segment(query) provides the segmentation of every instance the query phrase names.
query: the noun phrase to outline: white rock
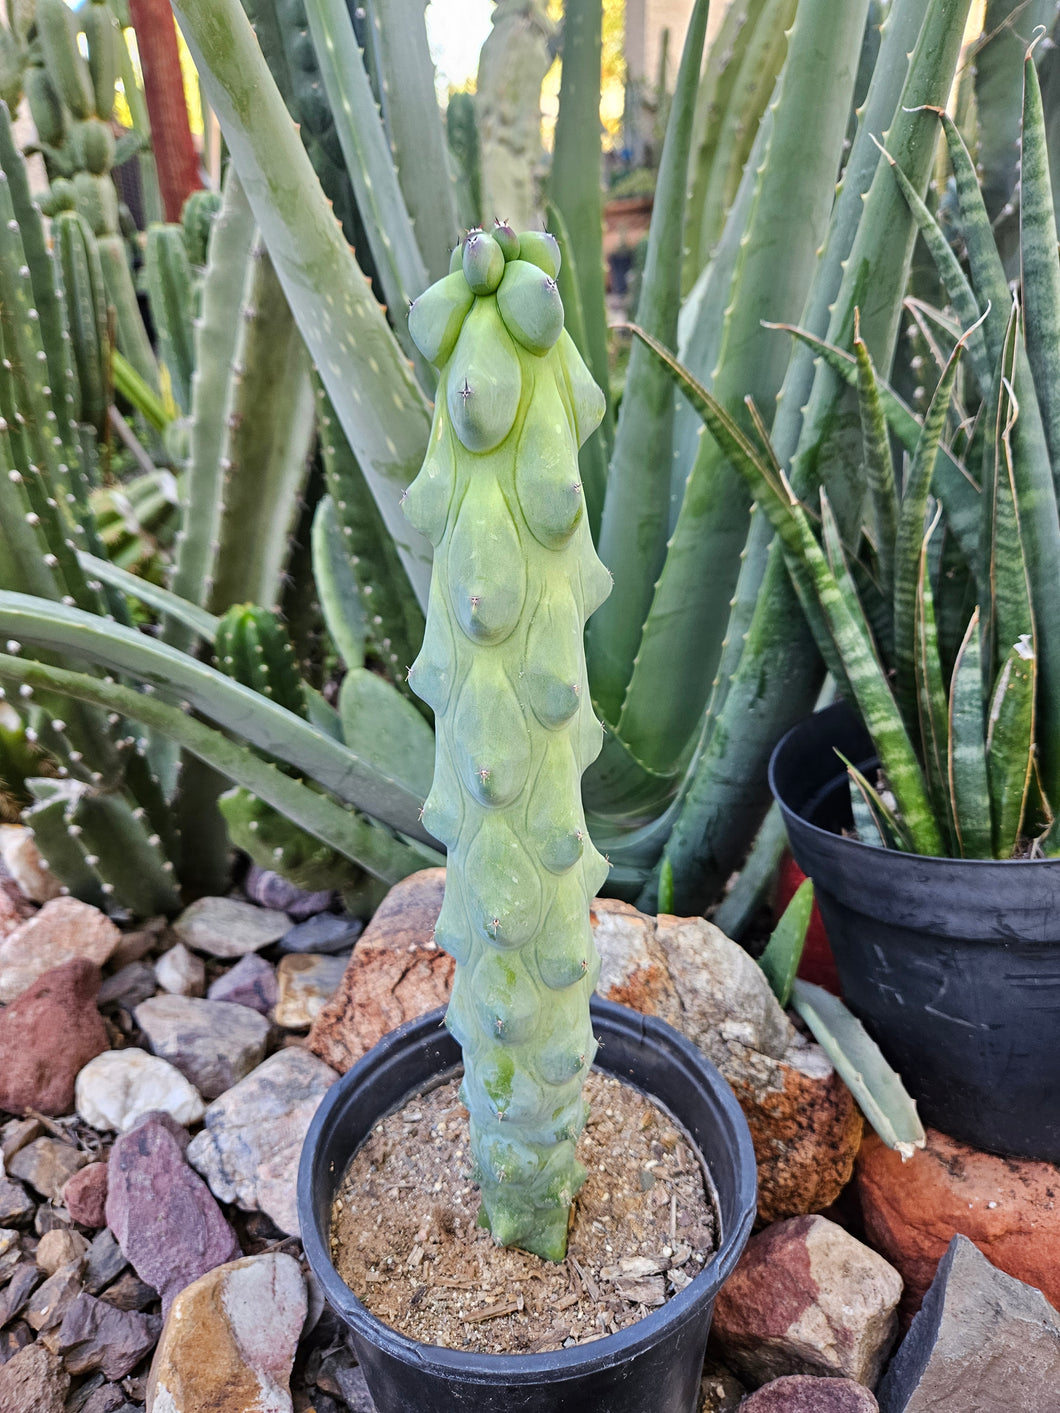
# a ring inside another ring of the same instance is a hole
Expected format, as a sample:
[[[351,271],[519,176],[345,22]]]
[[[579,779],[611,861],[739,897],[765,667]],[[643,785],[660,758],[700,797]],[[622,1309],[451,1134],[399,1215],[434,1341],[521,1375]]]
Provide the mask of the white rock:
[[[137,1048],[107,1051],[90,1061],[79,1073],[75,1083],[75,1106],[81,1118],[96,1130],[126,1132],[146,1113],[157,1109],[169,1113],[180,1125],[190,1125],[201,1120],[205,1109],[204,1101],[196,1088],[170,1062]]]
[[[217,1098],[249,1073],[264,1057],[269,1025],[264,1017],[246,1006],[189,997],[160,994],[145,1001],[135,1009],[134,1016],[146,1037],[152,1053],[170,1061],[208,1100]]]
[[[291,929],[291,922],[286,914],[277,910],[261,908],[237,899],[222,897],[205,897],[199,899],[182,912],[172,925],[179,939],[190,948],[221,959],[235,959],[259,950],[277,941]]]
[[[167,993],[184,996],[201,997],[205,990],[205,965],[202,958],[189,951],[183,943],[178,942],[155,961],[154,970],[158,985]]]
[[[245,1210],[263,1210],[282,1231],[298,1236],[296,1185],[299,1157],[308,1126],[325,1092],[338,1077],[336,1071],[300,1047],[279,1050],[207,1109],[202,1130],[192,1140],[187,1151],[188,1162],[200,1172],[219,1201],[233,1202]]]

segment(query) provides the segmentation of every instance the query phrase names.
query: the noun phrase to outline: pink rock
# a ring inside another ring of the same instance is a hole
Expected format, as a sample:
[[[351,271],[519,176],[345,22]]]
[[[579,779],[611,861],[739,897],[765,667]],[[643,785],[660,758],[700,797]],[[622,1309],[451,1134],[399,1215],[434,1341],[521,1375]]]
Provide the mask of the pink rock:
[[[103,1228],[106,1224],[105,1208],[108,1184],[108,1167],[106,1162],[96,1162],[88,1165],[72,1176],[62,1188],[61,1197],[75,1223],[94,1229]]]
[[[72,1112],[76,1074],[89,1061],[110,1047],[106,1029],[94,1002],[100,988],[100,970],[91,960],[73,959],[42,974],[15,1002],[0,1011],[0,1109],[19,1114],[30,1109],[49,1115],[60,1115]]]
[[[820,1216],[804,1216],[777,1223],[751,1239],[735,1272],[718,1293],[711,1332],[720,1355],[746,1383],[756,1386],[789,1374],[809,1374],[850,1379],[873,1386],[897,1332],[896,1308],[903,1288],[900,1276],[883,1258],[835,1224]]]
[[[109,1156],[106,1219],[125,1256],[140,1278],[160,1293],[164,1316],[176,1293],[205,1273],[241,1255],[236,1237],[205,1183],[184,1160],[189,1136],[168,1115],[157,1113],[146,1116],[138,1125],[117,1139]]]
[[[739,1413],[878,1413],[879,1406],[875,1397],[865,1386],[846,1379],[822,1378],[803,1375],[792,1375],[777,1379],[759,1388],[739,1405]]]
[[[48,902],[33,916],[0,941],[0,1003],[12,1002],[45,972],[75,958],[84,958],[101,967],[108,961],[121,939],[121,935],[114,923],[99,910],[72,897],[60,897]]]

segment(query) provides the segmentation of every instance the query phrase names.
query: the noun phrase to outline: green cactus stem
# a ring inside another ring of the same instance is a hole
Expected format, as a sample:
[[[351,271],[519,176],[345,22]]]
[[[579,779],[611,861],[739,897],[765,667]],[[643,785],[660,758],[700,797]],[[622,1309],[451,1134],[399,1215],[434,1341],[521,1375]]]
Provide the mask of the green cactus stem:
[[[465,239],[460,269],[429,288],[410,310],[409,329],[423,354],[441,370],[428,455],[404,502],[407,516],[436,547],[424,645],[409,675],[410,684],[436,713],[435,774],[423,821],[448,850],[447,885],[435,938],[458,962],[447,1022],[464,1053],[463,1097],[471,1116],[471,1146],[483,1202],[480,1220],[498,1241],[557,1261],[565,1255],[570,1204],[585,1176],[574,1151],[587,1114],[581,1090],[595,1053],[588,1002],[600,968],[589,923],[589,905],[609,868],[587,837],[579,778],[600,750],[602,732],[590,705],[582,643],[585,618],[606,598],[611,582],[592,545],[578,474],[577,450],[600,422],[604,400],[566,332],[556,282],[559,248],[536,233],[502,244],[480,231]]]

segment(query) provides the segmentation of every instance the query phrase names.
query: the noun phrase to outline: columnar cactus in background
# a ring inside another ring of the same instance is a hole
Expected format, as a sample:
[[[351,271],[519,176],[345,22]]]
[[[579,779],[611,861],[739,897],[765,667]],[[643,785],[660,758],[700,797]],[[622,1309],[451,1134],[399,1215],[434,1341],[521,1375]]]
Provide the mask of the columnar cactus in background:
[[[408,320],[412,337],[440,374],[428,453],[404,503],[408,518],[436,547],[425,638],[408,680],[437,716],[435,773],[423,821],[448,850],[447,888],[435,938],[458,962],[447,1024],[464,1051],[463,1096],[471,1114],[471,1145],[483,1200],[480,1218],[497,1240],[557,1261],[565,1255],[570,1202],[585,1177],[574,1150],[587,1115],[581,1089],[595,1053],[588,1006],[599,968],[589,921],[589,904],[609,870],[587,836],[579,778],[601,748],[601,730],[589,700],[582,643],[585,619],[609,593],[611,579],[594,552],[578,475],[577,450],[601,420],[603,399],[565,330],[556,280],[560,250],[552,236],[497,225],[493,235],[473,230],[454,254],[453,270],[415,301]]]

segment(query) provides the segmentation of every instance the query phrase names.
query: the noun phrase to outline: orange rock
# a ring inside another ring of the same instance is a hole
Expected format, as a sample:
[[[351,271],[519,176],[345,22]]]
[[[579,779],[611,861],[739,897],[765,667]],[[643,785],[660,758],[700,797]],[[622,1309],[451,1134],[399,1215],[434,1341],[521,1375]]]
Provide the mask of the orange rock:
[[[413,874],[392,888],[358,941],[338,991],[314,1020],[307,1040],[309,1050],[343,1074],[383,1036],[405,1022],[448,1002],[456,962],[436,945],[433,935],[444,892],[445,869],[436,867]]]
[[[916,1311],[954,1234],[960,1233],[970,1239],[998,1269],[1040,1290],[1054,1306],[1060,1306],[1060,1169],[1048,1163],[1006,1158],[978,1151],[933,1130],[928,1130],[926,1147],[905,1163],[873,1134],[867,1135],[857,1160],[857,1178],[868,1240],[896,1266],[907,1284],[903,1312],[907,1319]]]

